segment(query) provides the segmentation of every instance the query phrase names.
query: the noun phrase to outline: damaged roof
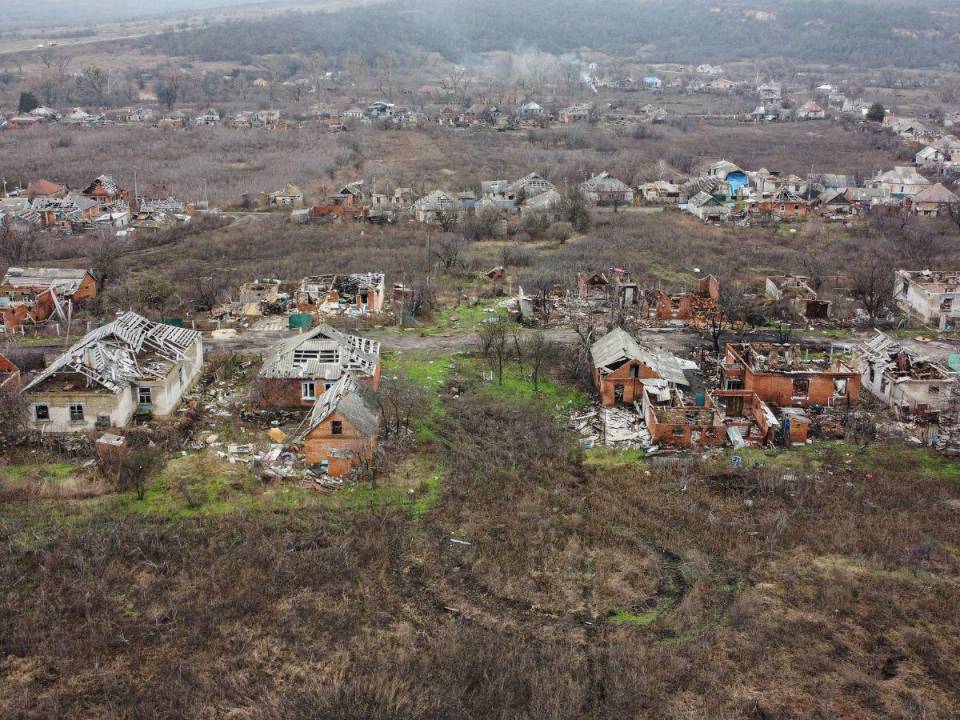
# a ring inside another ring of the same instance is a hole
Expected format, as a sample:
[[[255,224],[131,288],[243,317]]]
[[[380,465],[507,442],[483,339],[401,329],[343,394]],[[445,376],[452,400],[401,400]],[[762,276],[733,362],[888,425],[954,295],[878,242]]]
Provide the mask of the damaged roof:
[[[5,287],[18,288],[54,288],[58,293],[70,295],[78,291],[85,278],[89,275],[89,271],[84,269],[42,268],[31,268],[9,267],[0,285]]]
[[[153,322],[133,312],[126,312],[112,322],[92,331],[58,358],[26,387],[25,392],[35,388],[58,373],[78,373],[86,377],[88,386],[99,385],[115,393],[143,378],[152,377],[161,378],[167,373],[155,362],[140,362],[152,354],[163,364],[180,360],[188,349],[202,337],[200,332]]]
[[[304,334],[295,336],[284,342],[264,364],[260,372],[262,378],[284,379],[303,378],[323,378],[329,380],[337,380],[347,373],[353,372],[365,375],[373,375],[379,363],[380,343],[360,336],[350,335],[323,324]]]
[[[601,370],[631,360],[636,360],[647,366],[661,378],[675,384],[688,386],[689,383],[684,374],[684,370],[696,370],[697,366],[691,362],[683,360],[669,353],[656,353],[641,346],[623,329],[617,328],[595,342],[591,347],[591,353],[594,363],[594,367]]]
[[[364,436],[371,437],[377,433],[379,413],[370,395],[355,379],[350,373],[346,374],[318,398],[311,412],[305,436],[314,430],[334,413],[338,413]]]

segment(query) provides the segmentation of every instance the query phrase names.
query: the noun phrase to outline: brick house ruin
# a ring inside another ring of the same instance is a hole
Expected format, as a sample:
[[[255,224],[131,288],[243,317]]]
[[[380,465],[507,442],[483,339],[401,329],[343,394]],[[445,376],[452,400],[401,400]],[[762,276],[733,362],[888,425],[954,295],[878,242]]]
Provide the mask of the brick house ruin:
[[[72,433],[126,426],[136,415],[162,417],[173,413],[185,392],[193,385],[203,366],[202,336],[200,332],[152,322],[133,312],[127,312],[111,322],[89,333],[29,383],[23,391],[32,407],[32,427],[45,433]]]
[[[317,399],[310,416],[307,428],[301,437],[306,464],[335,477],[347,476],[359,463],[373,458],[380,422],[379,410],[368,389],[348,372]]]
[[[0,283],[0,310],[6,330],[12,332],[25,323],[39,324],[56,315],[65,319],[67,302],[78,304],[97,296],[97,283],[89,271],[81,269],[39,268],[26,268],[10,267]]]
[[[687,291],[672,295],[668,295],[660,291],[656,291],[656,302],[655,315],[658,320],[695,320],[701,318],[716,310],[720,293],[718,280],[711,274],[698,280],[698,287],[696,291]]]
[[[783,407],[808,407],[814,405],[832,406],[858,403],[861,383],[859,371],[841,358],[819,354],[812,358],[797,346],[766,343],[728,343],[722,369],[724,390],[751,390],[765,403]]]
[[[594,384],[600,396],[601,404],[605,406],[632,405],[642,400],[643,380],[660,379],[676,386],[689,386],[684,370],[696,370],[694,363],[683,361],[668,353],[656,353],[642,347],[625,331],[619,328],[612,331],[594,343],[591,348]]]
[[[304,313],[333,314],[355,314],[378,313],[382,311],[384,300],[384,273],[341,274],[331,274],[307,277],[303,279],[295,295],[295,300],[298,311]]]
[[[289,338],[264,362],[258,377],[258,405],[262,407],[306,408],[313,407],[318,397],[346,375],[351,375],[356,382],[362,382],[373,390],[378,389],[381,371],[379,342],[358,336],[346,334],[327,325],[321,325],[308,332]]]

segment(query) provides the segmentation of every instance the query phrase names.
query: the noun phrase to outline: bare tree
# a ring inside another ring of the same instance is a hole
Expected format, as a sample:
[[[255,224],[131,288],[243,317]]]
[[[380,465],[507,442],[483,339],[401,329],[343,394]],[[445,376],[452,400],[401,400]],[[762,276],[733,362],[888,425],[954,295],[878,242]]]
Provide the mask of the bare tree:
[[[444,233],[434,238],[433,238],[430,244],[432,257],[440,266],[443,270],[449,272],[459,263],[461,255],[466,246],[466,241],[462,236],[452,233]]]
[[[542,325],[547,326],[551,319],[553,312],[552,296],[556,288],[562,285],[561,277],[549,269],[541,269],[541,270],[521,276],[518,284],[533,297],[535,306],[539,309]]]
[[[530,369],[530,377],[535,391],[538,391],[544,365],[552,350],[551,344],[547,340],[543,332],[538,330],[527,337],[524,346],[525,353]]]
[[[25,396],[20,393],[19,385],[14,382],[8,382],[0,388],[0,451],[21,439],[29,428],[29,407]]]
[[[429,393],[401,368],[396,374],[384,376],[378,395],[378,402],[384,418],[382,432],[386,438],[410,429],[417,423],[427,417],[431,409]]]
[[[482,354],[487,358],[496,372],[498,384],[503,385],[503,372],[509,350],[509,340],[510,336],[507,325],[508,321],[502,316],[498,316],[495,321],[484,325],[479,334],[479,340]]]
[[[130,450],[116,463],[115,470],[117,483],[122,488],[133,488],[139,501],[144,499],[148,482],[163,466],[165,462],[164,454],[160,448],[152,445]]]
[[[850,295],[859,302],[867,313],[871,321],[875,321],[888,309],[892,306],[894,297],[894,273],[889,259],[881,256],[874,255],[863,258],[859,266],[853,268]]]
[[[5,217],[0,223],[0,257],[10,265],[16,265],[30,259],[34,247],[37,241],[37,236],[34,230],[28,226],[14,224],[9,217]]]

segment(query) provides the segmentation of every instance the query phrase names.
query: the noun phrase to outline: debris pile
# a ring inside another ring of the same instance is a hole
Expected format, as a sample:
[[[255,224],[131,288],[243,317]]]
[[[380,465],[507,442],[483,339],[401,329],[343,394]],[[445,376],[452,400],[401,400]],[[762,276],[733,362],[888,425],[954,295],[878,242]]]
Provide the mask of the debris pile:
[[[638,448],[653,453],[658,449],[653,445],[650,433],[646,427],[639,407],[635,405],[633,409],[622,407],[608,407],[596,406],[585,412],[573,410],[570,416],[570,427],[579,434],[581,446],[587,450],[601,444],[621,449]]]

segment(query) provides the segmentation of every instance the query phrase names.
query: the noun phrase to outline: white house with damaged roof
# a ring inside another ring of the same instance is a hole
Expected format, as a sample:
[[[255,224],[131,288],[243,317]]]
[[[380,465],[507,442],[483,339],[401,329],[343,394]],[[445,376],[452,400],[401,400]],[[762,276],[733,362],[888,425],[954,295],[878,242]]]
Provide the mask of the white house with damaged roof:
[[[634,192],[630,186],[618,179],[611,176],[608,172],[605,171],[592,177],[580,185],[580,189],[589,203],[599,206],[609,206],[632,205],[634,201]]]
[[[203,360],[202,336],[200,332],[153,322],[133,312],[126,312],[113,321],[91,332],[58,358],[24,388],[23,392],[31,408],[31,425],[42,433],[75,433],[128,425],[135,415],[162,417],[172,414],[179,404],[184,393],[192,386],[202,370]]]

